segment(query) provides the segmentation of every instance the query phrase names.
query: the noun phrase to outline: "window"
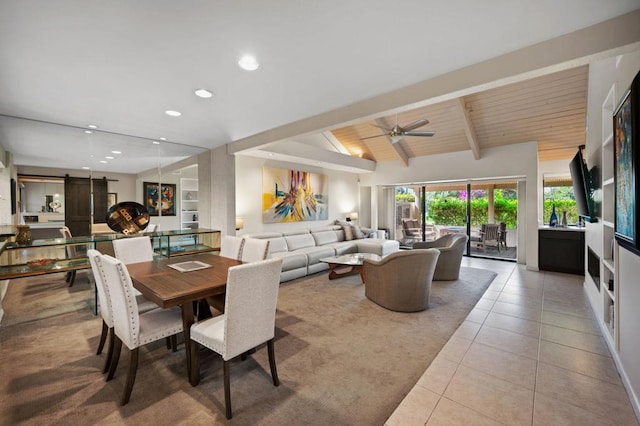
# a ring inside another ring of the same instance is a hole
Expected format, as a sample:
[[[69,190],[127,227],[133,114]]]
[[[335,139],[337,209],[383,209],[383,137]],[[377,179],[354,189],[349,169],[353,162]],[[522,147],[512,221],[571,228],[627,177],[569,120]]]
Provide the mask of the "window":
[[[561,221],[563,212],[567,212],[567,224],[578,224],[578,216],[576,204],[571,177],[556,177],[550,178],[546,176],[543,180],[543,223],[548,224],[554,204],[555,205],[559,223]]]

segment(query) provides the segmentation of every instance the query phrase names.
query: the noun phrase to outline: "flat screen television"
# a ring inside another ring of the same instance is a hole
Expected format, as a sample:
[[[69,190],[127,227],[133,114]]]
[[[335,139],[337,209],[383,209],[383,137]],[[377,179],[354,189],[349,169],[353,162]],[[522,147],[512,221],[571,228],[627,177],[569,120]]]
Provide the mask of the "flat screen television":
[[[583,217],[585,221],[592,222],[597,221],[595,208],[592,196],[594,190],[592,178],[582,154],[582,150],[580,148],[571,161],[569,166],[570,170],[578,214],[579,216]]]

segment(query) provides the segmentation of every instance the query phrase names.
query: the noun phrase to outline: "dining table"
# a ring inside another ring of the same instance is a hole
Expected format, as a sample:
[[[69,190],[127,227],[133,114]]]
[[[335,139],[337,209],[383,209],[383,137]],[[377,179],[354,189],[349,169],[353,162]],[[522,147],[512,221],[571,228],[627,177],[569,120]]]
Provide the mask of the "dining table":
[[[171,308],[177,306],[181,308],[187,367],[187,375],[192,386],[197,386],[197,379],[191,377],[191,348],[190,329],[195,320],[193,303],[209,297],[225,293],[228,269],[233,266],[240,265],[243,261],[208,253],[201,253],[176,257],[156,259],[152,261],[128,264],[127,267],[134,286],[147,299],[155,303],[161,308]],[[200,262],[209,266],[200,269],[182,272],[170,266],[184,262]]]

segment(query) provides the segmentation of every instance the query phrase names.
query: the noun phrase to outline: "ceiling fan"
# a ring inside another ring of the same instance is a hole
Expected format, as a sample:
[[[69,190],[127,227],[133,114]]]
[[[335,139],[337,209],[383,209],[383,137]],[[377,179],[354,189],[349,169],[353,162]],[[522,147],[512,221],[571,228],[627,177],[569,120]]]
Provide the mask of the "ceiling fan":
[[[407,136],[430,137],[435,135],[435,131],[413,131],[428,124],[430,120],[424,119],[419,119],[405,126],[399,126],[397,120],[397,113],[396,116],[396,123],[392,128],[388,128],[374,124],[372,125],[385,131],[387,136],[391,139],[392,143],[396,143],[400,141],[403,136]],[[362,140],[384,136],[385,135],[378,135],[367,137],[359,139]]]

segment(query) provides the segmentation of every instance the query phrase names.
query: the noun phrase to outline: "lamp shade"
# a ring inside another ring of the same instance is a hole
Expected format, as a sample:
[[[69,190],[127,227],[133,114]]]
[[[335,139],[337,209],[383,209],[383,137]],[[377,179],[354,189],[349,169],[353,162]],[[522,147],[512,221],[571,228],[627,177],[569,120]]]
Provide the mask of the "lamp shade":
[[[238,230],[243,229],[244,225],[244,221],[243,218],[239,217],[236,217],[235,222],[235,226],[236,230]]]
[[[358,220],[358,213],[356,212],[351,212],[350,215],[350,219],[353,220]]]

